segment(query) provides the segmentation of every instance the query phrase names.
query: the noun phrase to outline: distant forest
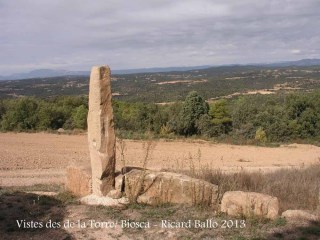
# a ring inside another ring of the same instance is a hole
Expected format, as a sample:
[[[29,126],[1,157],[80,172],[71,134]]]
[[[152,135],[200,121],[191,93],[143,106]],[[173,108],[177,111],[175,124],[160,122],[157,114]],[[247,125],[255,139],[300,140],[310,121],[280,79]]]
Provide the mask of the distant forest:
[[[315,89],[320,89],[320,66],[281,67],[251,66],[227,66],[177,72],[155,73],[145,73],[121,75],[112,75],[112,83],[113,99],[122,101],[156,103],[183,101],[189,92],[194,90],[207,100],[214,100],[218,98],[227,97],[231,94],[240,93],[244,94],[254,91],[266,91],[269,93],[275,93],[291,91],[309,91]],[[17,98],[25,96],[34,96],[44,98],[53,98],[59,96],[74,95],[72,96],[87,95],[88,91],[89,78],[84,76],[68,76],[64,77],[39,78],[9,81],[0,81],[0,99],[13,98]]]
[[[299,141],[320,142],[320,91],[304,92],[298,92],[287,94],[282,93],[266,95],[254,95],[238,96],[231,99],[220,99],[208,103],[202,95],[195,91],[190,91],[184,100],[164,105],[152,103],[132,102],[113,100],[113,108],[117,135],[126,138],[141,138],[147,136],[171,138],[196,136],[207,139],[224,140],[241,143],[256,143],[263,144],[267,143]],[[88,96],[58,96],[49,98],[22,97],[15,99],[0,99],[0,127],[2,131],[31,131],[54,130],[61,128],[68,130],[77,129],[86,129],[86,122],[88,107]]]

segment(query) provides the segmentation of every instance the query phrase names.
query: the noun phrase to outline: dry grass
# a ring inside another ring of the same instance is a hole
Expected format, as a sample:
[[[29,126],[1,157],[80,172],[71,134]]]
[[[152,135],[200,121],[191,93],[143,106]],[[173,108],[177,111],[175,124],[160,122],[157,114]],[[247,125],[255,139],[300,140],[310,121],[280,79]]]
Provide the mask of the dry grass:
[[[154,142],[151,140],[147,141],[149,142],[143,143],[144,155],[143,159],[142,160],[142,168],[143,170],[135,183],[136,184],[131,184],[130,181],[126,181],[126,185],[127,189],[126,193],[130,203],[136,203],[139,196],[140,195],[143,188],[144,179],[146,174],[147,165],[150,160],[150,157],[151,153],[155,146]],[[124,158],[124,152],[123,154],[123,160]],[[125,160],[122,161],[125,163]]]
[[[320,174],[320,164],[315,164],[308,167],[295,168],[287,169],[283,169],[268,173],[256,172],[248,172],[244,170],[236,173],[225,173],[220,170],[221,169],[215,170],[209,167],[202,167],[200,171],[195,172],[193,168],[187,171],[183,171],[184,174],[203,179],[219,186],[219,200],[221,200],[223,193],[227,191],[235,191],[239,190],[244,191],[250,191],[268,194],[277,197],[280,203],[280,211],[284,211],[288,209],[300,209],[315,210],[319,202]]]
[[[124,140],[123,139],[123,138],[118,137],[116,140],[118,144],[117,145],[117,149],[120,154],[120,158],[121,166],[122,168],[126,166],[125,158],[126,144]]]

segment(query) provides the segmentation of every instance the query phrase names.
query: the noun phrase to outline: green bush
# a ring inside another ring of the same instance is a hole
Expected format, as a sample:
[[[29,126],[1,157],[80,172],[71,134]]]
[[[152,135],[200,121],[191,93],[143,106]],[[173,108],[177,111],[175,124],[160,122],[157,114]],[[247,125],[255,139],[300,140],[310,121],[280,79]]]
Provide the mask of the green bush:
[[[153,136],[168,137],[175,135],[189,136],[194,135],[208,137],[215,137],[252,142],[256,141],[263,142],[284,142],[296,140],[319,141],[320,137],[320,91],[305,93],[300,93],[269,95],[244,96],[229,100],[218,100],[208,105],[202,96],[193,91],[188,94],[184,102],[177,102],[172,104],[160,105],[152,103],[145,103],[113,101],[113,109],[116,130],[127,137],[142,136],[150,132]],[[55,130],[62,127],[66,129],[86,129],[86,123],[88,108],[88,98],[83,96],[62,96],[46,99],[28,97],[0,100],[0,127],[2,131],[23,131],[46,130]]]
[[[86,129],[87,127],[87,119],[88,109],[83,105],[78,106],[80,107],[75,108],[72,114],[72,119],[73,125],[75,128],[82,129]]]
[[[179,131],[179,133],[186,136],[191,135],[197,134],[198,130],[196,125],[197,119],[198,121],[202,114],[207,114],[209,110],[208,102],[207,104],[204,99],[196,92],[192,90],[187,96],[183,105],[182,111],[180,113],[178,125]]]
[[[267,142],[267,137],[266,133],[263,129],[262,127],[259,127],[256,132],[255,136],[255,140],[259,141],[259,142],[263,143]]]

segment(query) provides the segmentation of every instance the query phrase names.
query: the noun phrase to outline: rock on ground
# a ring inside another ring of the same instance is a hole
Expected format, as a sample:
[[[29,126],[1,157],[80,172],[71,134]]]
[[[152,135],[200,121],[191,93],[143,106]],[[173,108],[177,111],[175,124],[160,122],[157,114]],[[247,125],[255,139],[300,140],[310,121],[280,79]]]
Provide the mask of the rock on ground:
[[[125,192],[127,197],[131,200],[136,197],[137,202],[153,205],[168,203],[192,205],[198,205],[196,204],[211,206],[213,207],[217,205],[218,186],[202,180],[192,178],[188,176],[181,174],[169,172],[159,172],[147,170],[148,171],[133,170],[126,174],[125,175]]]
[[[286,218],[289,221],[318,221],[320,220],[320,216],[318,216],[307,211],[303,210],[288,210],[282,213],[282,217]]]
[[[66,187],[68,191],[72,192],[75,196],[82,197],[91,194],[91,171],[90,167],[86,168],[82,167],[71,166],[67,168],[67,176]]]
[[[240,216],[242,215],[250,217],[251,216],[258,216],[265,217],[270,219],[274,219],[278,216],[279,208],[279,203],[277,198],[264,194],[252,192],[233,191],[229,191],[224,194],[222,199],[221,206],[221,212],[226,213],[231,216]]]
[[[111,206],[120,207],[125,205],[129,203],[127,198],[114,199],[106,196],[97,196],[93,194],[86,196],[81,198],[80,201],[83,204],[90,205],[94,205]]]

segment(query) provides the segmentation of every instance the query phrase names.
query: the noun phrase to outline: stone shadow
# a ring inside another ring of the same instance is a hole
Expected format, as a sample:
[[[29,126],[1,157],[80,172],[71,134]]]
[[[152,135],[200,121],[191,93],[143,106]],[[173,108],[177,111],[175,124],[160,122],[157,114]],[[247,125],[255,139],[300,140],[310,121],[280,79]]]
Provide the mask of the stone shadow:
[[[4,193],[0,195],[0,239],[29,239],[38,240],[48,239],[53,240],[57,239],[62,240],[67,240],[76,239],[66,232],[62,225],[65,213],[66,212],[64,204],[60,201],[52,197],[44,196],[39,196],[35,194],[20,192],[16,192],[12,193]],[[59,227],[57,223],[61,224]]]
[[[268,236],[266,239],[274,240],[278,239],[291,240],[295,239],[306,240],[319,240],[320,238],[320,222],[318,221],[310,221],[302,226],[298,226],[285,228],[281,230],[276,231]]]

